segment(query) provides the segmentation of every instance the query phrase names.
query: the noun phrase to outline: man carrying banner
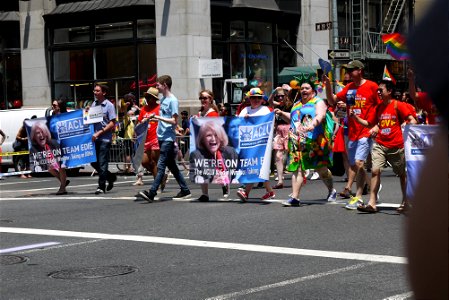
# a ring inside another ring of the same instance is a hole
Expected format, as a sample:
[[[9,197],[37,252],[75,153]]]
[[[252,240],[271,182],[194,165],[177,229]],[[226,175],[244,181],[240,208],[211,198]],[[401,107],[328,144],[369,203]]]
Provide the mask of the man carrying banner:
[[[169,75],[162,75],[157,80],[156,87],[163,96],[160,102],[160,115],[153,114],[149,116],[150,120],[154,119],[159,121],[157,129],[157,134],[160,150],[160,154],[157,166],[157,174],[149,191],[140,191],[138,195],[149,202],[153,202],[155,196],[165,174],[166,167],[168,167],[171,172],[180,186],[181,190],[173,199],[180,199],[189,197],[191,193],[182,174],[179,170],[175,159],[176,155],[175,148],[176,134],[175,129],[178,122],[178,117],[179,103],[177,98],[171,93],[172,79]]]
[[[99,175],[98,185],[95,195],[104,194],[106,190],[109,191],[113,188],[114,183],[117,179],[116,175],[111,173],[108,169],[109,159],[109,152],[112,140],[112,130],[115,128],[116,114],[114,106],[109,100],[105,98],[108,90],[108,86],[99,84],[96,84],[93,91],[95,99],[91,107],[101,106],[103,117],[102,121],[94,124],[94,130],[95,132],[92,137],[92,140],[95,144],[97,161],[91,164],[93,168],[97,171]],[[108,184],[106,188],[106,180]]]
[[[397,211],[404,212],[408,207],[408,200],[406,196],[406,180],[405,163],[404,142],[401,129],[401,125],[405,120],[412,124],[416,124],[416,120],[412,116],[410,111],[405,104],[396,100],[392,100],[394,89],[392,82],[384,80],[379,84],[378,93],[379,97],[382,101],[376,109],[376,113],[365,120],[360,117],[351,110],[349,115],[357,122],[366,127],[372,127],[373,132],[376,136],[376,142],[373,147],[372,154],[372,173],[370,198],[367,205],[360,203],[357,208],[361,212],[374,213],[378,212],[376,205],[378,190],[379,192],[381,170],[388,160],[394,171],[399,177],[400,181],[403,200]]]

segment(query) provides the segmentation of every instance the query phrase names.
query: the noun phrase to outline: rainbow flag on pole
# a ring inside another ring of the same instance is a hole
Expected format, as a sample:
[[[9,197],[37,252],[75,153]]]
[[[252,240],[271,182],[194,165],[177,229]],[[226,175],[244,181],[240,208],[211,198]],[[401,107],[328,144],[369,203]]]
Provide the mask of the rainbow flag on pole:
[[[382,78],[384,80],[390,81],[394,84],[396,84],[396,80],[395,79],[388,69],[387,68],[386,64],[384,67],[384,70]]]
[[[387,51],[394,59],[399,60],[406,60],[410,58],[406,45],[406,42],[405,37],[398,33],[393,33],[389,34],[386,34],[382,35],[382,40],[385,45],[386,43],[386,47]]]

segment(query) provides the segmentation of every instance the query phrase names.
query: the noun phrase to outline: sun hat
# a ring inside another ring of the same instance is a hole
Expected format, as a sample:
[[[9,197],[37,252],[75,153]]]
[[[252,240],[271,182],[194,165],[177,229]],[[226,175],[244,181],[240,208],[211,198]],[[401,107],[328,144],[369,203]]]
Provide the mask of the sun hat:
[[[146,91],[148,92],[144,92],[144,96],[146,97],[146,96],[150,95],[157,99],[158,100],[159,100],[158,93],[159,95],[159,90],[157,88],[151,87]]]

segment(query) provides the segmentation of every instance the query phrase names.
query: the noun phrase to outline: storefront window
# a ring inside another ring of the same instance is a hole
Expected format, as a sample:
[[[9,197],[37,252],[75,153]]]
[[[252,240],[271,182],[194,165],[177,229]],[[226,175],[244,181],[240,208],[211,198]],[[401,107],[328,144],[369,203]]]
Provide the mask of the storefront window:
[[[211,25],[212,39],[215,40],[222,40],[223,38],[223,30],[222,23],[214,22],[212,22]]]
[[[119,23],[101,24],[95,26],[95,41],[106,40],[112,40],[128,38],[133,38],[133,22],[121,22]]]
[[[270,23],[258,22],[248,22],[248,39],[252,41],[263,42],[272,42],[272,24]]]
[[[254,44],[250,44],[249,48],[249,52],[247,55],[247,63],[248,81],[251,85],[260,87],[262,89],[266,92],[271,91],[273,83],[273,49],[271,45]]]
[[[146,90],[150,87],[155,85],[157,77],[156,54],[156,44],[143,44],[138,46],[139,52],[139,94],[141,97]],[[132,88],[135,89],[136,87],[136,83],[132,83]]]
[[[96,49],[95,61],[96,65],[96,78],[102,79],[107,78],[113,78],[129,76],[133,76],[135,72],[135,62],[136,58],[134,52],[134,46],[123,46],[121,47],[116,47],[100,48]]]
[[[246,53],[244,44],[231,44],[230,46],[230,50],[231,70],[232,78],[246,78],[245,67]]]
[[[92,50],[88,49],[83,50],[76,50],[60,51],[54,52],[54,80],[86,80],[93,79],[93,59]]]
[[[231,41],[244,40],[245,38],[245,25],[243,21],[231,21],[230,26],[230,39]]]
[[[65,43],[69,43],[88,42],[90,39],[90,30],[89,26],[82,26],[84,27],[63,28],[55,29],[54,32],[54,43],[57,44]]]
[[[156,20],[138,20],[137,23],[137,37],[140,38],[149,38],[154,39],[156,38],[155,21]]]
[[[0,65],[0,109],[14,108],[18,108],[23,104],[22,101],[21,66],[21,58],[20,53],[3,53],[0,57],[1,60]]]

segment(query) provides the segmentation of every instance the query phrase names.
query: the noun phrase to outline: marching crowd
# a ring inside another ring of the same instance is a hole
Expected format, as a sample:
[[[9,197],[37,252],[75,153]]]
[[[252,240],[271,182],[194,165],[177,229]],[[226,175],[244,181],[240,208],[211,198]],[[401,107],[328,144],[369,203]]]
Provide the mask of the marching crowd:
[[[402,213],[410,207],[406,195],[406,180],[404,142],[402,135],[403,124],[438,124],[438,113],[426,93],[416,90],[413,70],[408,70],[409,92],[398,91],[392,81],[384,79],[379,84],[364,78],[364,64],[356,59],[344,66],[346,71],[344,85],[339,92],[334,94],[331,80],[324,74],[321,82],[305,76],[275,88],[269,95],[257,87],[247,86],[243,88],[243,100],[236,110],[236,116],[245,118],[266,115],[274,111],[275,121],[273,146],[272,173],[277,172],[276,184],[271,186],[269,179],[258,185],[266,188],[262,200],[275,198],[276,190],[285,188],[284,172],[290,172],[292,189],[289,199],[283,202],[283,206],[301,206],[301,190],[309,173],[317,174],[327,188],[327,202],[337,202],[337,196],[347,200],[345,208],[370,213],[377,213],[378,194],[381,188],[381,170],[389,164],[399,179],[402,193],[402,202],[397,210]],[[171,91],[172,79],[168,74],[158,77],[155,87],[151,87],[144,94],[143,102],[137,105],[133,94],[125,95],[123,105],[126,109],[123,128],[125,138],[133,139],[135,122],[148,124],[141,167],[136,172],[137,181],[133,185],[142,185],[143,169],[151,173],[154,179],[149,190],[142,190],[137,195],[138,199],[153,202],[159,189],[164,190],[168,175],[167,168],[179,185],[180,191],[173,199],[190,197],[191,193],[186,181],[177,164],[177,159],[182,161],[188,149],[189,116],[187,111],[179,112],[179,101]],[[98,173],[98,186],[94,194],[103,194],[113,188],[117,176],[108,170],[110,148],[117,117],[114,106],[106,97],[108,87],[97,83],[94,88],[94,100],[90,107],[101,106],[103,121],[95,124],[92,140],[95,144],[97,159],[92,165]],[[218,160],[238,157],[233,148],[228,146],[228,138],[225,132],[211,123],[202,125],[196,141],[196,152],[191,154],[191,158],[206,157]],[[225,103],[217,105],[212,91],[205,89],[199,93],[200,111],[189,118],[231,116],[231,107]],[[230,180],[224,177],[208,180],[194,175],[195,164],[190,164],[189,179],[201,185],[201,195],[197,201],[209,202],[208,183],[221,183],[225,198],[230,194]],[[339,153],[347,180],[345,187],[338,193],[334,186],[331,169],[335,153]],[[67,194],[66,187],[70,182],[67,178],[63,167],[48,166],[48,170],[61,182],[58,194]],[[247,201],[255,183],[247,183],[238,188],[237,195],[243,203]],[[54,114],[65,112],[65,105],[60,101],[53,101]],[[326,99],[319,98],[317,90],[318,83],[325,87]],[[368,194],[368,202],[362,201],[362,196]],[[371,179],[367,173],[367,168],[371,173]],[[19,131],[18,139],[22,138]]]

